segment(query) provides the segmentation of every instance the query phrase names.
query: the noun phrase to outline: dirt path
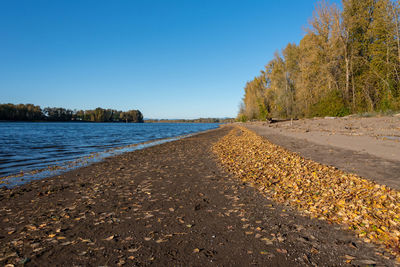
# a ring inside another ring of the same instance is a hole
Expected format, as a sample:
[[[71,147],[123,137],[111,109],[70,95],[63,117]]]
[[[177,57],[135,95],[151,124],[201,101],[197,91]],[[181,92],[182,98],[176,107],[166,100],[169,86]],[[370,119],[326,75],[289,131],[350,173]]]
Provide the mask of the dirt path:
[[[306,218],[287,207],[274,203],[250,186],[241,182],[220,169],[211,151],[211,145],[231,129],[226,127],[188,138],[111,158],[105,161],[52,178],[34,182],[11,190],[0,189],[0,264],[24,264],[32,266],[63,266],[67,265],[102,266],[145,266],[149,265],[160,266],[172,265],[195,266],[213,265],[224,266],[247,266],[251,265],[274,266],[329,266],[352,265],[364,265],[371,264],[391,266],[395,263],[388,259],[386,252],[371,245],[360,241],[351,234],[327,222]]]

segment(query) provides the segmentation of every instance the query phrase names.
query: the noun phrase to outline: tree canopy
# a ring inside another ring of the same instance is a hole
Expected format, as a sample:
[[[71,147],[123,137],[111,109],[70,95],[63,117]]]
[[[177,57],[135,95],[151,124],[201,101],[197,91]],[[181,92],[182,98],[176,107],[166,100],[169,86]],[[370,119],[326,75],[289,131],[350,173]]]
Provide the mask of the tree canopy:
[[[111,109],[96,108],[95,110],[72,110],[63,108],[51,107],[47,107],[43,109],[39,106],[36,106],[32,104],[20,104],[16,105],[12,104],[0,104],[0,120],[25,121],[78,121],[101,122],[143,122],[143,114],[138,110],[131,110],[124,112]]]
[[[382,0],[343,0],[343,10],[339,10],[337,6],[324,1],[318,3],[310,20],[308,29],[299,44],[289,44],[279,52],[275,53],[274,57],[257,76],[246,84],[244,97],[240,107],[238,120],[263,119],[274,117],[291,118],[322,116],[342,116],[353,113],[377,111],[400,110],[400,1]]]

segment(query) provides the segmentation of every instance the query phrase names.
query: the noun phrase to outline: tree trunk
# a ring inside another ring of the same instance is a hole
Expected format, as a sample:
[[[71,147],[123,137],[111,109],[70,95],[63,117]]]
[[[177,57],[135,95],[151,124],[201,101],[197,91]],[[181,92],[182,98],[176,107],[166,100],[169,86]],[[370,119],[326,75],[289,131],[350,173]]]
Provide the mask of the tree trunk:
[[[345,91],[346,101],[349,102],[349,94],[350,78],[350,61],[347,55],[347,50],[345,53],[345,61],[346,77]]]

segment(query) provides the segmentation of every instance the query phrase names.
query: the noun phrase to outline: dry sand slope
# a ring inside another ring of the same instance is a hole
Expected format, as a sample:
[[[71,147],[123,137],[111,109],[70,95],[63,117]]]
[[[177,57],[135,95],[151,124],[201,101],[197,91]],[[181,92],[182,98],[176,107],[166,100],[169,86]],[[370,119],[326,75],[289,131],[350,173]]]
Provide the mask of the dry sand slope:
[[[246,127],[265,137],[272,142],[288,149],[294,152],[298,152],[300,155],[325,164],[334,166],[345,171],[356,173],[364,177],[389,186],[396,189],[400,189],[400,116],[393,116],[391,117],[382,117],[360,118],[357,117],[308,119],[295,121],[292,123],[289,121],[270,124],[259,122],[245,124]]]

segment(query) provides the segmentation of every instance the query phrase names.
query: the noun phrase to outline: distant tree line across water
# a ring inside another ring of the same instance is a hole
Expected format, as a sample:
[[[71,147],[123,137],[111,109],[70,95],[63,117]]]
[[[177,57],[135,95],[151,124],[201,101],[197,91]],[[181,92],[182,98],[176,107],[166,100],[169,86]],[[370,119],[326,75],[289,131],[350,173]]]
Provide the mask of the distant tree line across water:
[[[110,109],[97,108],[93,110],[73,110],[55,107],[47,107],[43,109],[39,106],[31,104],[0,104],[0,120],[19,121],[76,121],[99,122],[143,122],[143,114],[138,110],[121,111]]]
[[[388,0],[342,0],[342,9],[325,1],[320,2],[316,7],[305,35],[299,44],[290,43],[281,51],[276,52],[273,59],[267,64],[260,74],[246,84],[243,100],[241,104],[238,119],[242,121],[256,119],[262,120],[273,117],[284,118],[334,116],[342,116],[354,113],[395,111],[400,109],[400,1]]]
[[[145,122],[152,123],[230,123],[235,121],[235,119],[233,118],[201,118],[197,119],[146,119]]]

